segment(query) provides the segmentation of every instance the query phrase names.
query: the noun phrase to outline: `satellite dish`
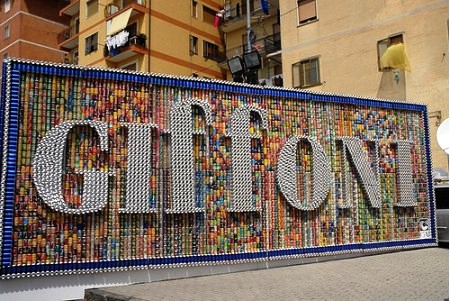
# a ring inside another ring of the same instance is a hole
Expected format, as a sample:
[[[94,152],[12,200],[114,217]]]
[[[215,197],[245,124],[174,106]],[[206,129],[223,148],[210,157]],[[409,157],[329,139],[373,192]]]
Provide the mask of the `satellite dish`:
[[[450,127],[449,118],[446,118],[441,124],[438,128],[437,131],[437,141],[442,150],[446,152],[448,154],[450,154]]]

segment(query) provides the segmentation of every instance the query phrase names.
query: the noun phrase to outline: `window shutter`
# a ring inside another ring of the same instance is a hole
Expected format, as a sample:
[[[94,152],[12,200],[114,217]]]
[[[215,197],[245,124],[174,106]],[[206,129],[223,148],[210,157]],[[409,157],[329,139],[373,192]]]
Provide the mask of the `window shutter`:
[[[299,23],[301,23],[316,18],[316,1],[314,0],[304,0],[298,2],[298,7]]]

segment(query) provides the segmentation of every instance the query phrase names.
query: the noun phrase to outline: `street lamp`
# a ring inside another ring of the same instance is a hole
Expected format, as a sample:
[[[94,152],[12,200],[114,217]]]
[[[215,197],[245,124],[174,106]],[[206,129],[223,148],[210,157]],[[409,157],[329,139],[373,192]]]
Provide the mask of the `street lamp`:
[[[243,76],[245,72],[245,67],[242,60],[240,56],[236,56],[231,59],[227,61],[228,67],[233,78],[234,83],[235,82],[244,82],[244,80]]]
[[[227,61],[228,67],[233,78],[233,82],[244,82],[252,84],[258,84],[257,70],[261,68],[262,65],[261,60],[261,56],[257,50],[243,54],[243,60],[240,56],[236,56],[231,59]]]
[[[246,51],[243,55],[243,60],[240,56],[236,56],[231,59],[227,61],[230,72],[233,77],[233,81],[238,82],[244,82],[252,84],[257,84],[258,82],[257,70],[262,67],[261,58],[260,54],[257,50],[253,50],[252,45],[252,36],[251,19],[250,4],[250,0],[246,0],[247,8],[246,14],[247,28],[247,47]],[[267,15],[269,6],[267,0],[260,0],[262,10]]]
[[[246,78],[246,82],[252,84],[257,84],[258,82],[257,70],[261,68],[262,64],[261,63],[261,57],[258,51],[250,51],[252,52],[245,53],[243,56],[245,66],[246,74],[245,72]]]

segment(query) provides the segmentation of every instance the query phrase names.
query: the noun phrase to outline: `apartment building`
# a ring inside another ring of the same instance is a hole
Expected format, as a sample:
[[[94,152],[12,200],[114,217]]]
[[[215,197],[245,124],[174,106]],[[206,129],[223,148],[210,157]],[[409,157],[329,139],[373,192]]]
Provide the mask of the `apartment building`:
[[[448,0],[417,0],[361,1],[343,0],[338,2],[330,0],[280,1],[280,12],[282,40],[282,59],[284,86],[291,87],[383,98],[414,101],[424,103],[428,105],[433,167],[448,169],[448,157],[438,146],[436,136],[437,128],[448,116],[449,109],[448,78],[448,17]]]
[[[258,52],[261,57],[261,67],[257,71],[257,83],[270,86],[283,86],[282,64],[281,57],[281,40],[279,6],[277,0],[266,1],[256,0],[250,0],[247,7],[247,0],[226,0],[224,4],[224,8],[221,14],[221,18],[220,28],[224,34],[226,45],[226,55],[228,60],[238,57],[242,58],[244,54],[249,52],[249,50]],[[249,12],[250,18],[250,27],[251,29],[250,38],[251,48],[248,47],[247,18]],[[232,75],[229,71],[228,76],[228,80],[234,80]],[[268,6],[262,7],[264,3]]]
[[[219,79],[225,78],[226,70],[218,63],[223,60],[224,43],[221,35],[215,24],[216,13],[222,9],[224,3],[220,0],[164,1],[136,0],[73,0],[60,10],[60,14],[70,17],[70,27],[65,33],[65,39],[59,46],[67,52],[70,63],[91,66],[99,66],[126,69],[149,72],[156,72],[189,76],[195,76]]]
[[[17,57],[63,63],[65,59],[66,52],[59,48],[59,44],[63,39],[61,32],[67,28],[69,20],[64,17],[60,17],[58,13],[61,8],[67,4],[61,0],[49,0],[45,1],[27,0],[1,0],[0,5],[0,57],[3,59],[10,57]]]

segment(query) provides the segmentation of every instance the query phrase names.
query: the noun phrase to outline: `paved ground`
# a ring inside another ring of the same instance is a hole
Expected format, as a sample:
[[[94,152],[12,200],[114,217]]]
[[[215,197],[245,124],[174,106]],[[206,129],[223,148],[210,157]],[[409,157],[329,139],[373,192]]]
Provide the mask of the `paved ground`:
[[[86,290],[86,300],[106,300],[110,301],[131,300],[135,301],[152,300],[212,300],[216,301],[227,300],[256,300],[260,301],[271,300],[377,300],[443,300],[449,298],[449,248],[425,248],[363,257],[276,268],[209,276],[97,289]]]

